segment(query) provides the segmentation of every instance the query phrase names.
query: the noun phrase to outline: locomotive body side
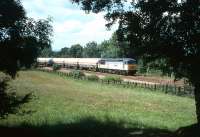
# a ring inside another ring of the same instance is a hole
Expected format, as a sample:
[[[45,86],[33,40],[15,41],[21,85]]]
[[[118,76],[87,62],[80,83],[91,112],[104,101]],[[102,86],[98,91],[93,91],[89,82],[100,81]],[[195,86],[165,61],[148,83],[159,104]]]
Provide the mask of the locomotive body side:
[[[98,67],[100,71],[105,72],[115,73],[119,74],[134,75],[136,72],[137,67],[136,62],[136,60],[128,58],[123,58],[119,59],[101,59],[98,64]]]
[[[122,60],[118,60],[108,59],[101,59],[101,61],[99,61],[98,66],[99,69],[103,69],[118,70],[123,70],[124,69],[124,65]]]

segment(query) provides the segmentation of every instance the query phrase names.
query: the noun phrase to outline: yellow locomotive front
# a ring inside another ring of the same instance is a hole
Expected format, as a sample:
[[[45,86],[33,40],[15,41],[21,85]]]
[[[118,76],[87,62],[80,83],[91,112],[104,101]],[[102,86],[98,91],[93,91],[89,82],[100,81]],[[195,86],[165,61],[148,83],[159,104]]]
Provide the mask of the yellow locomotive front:
[[[137,69],[137,63],[135,59],[127,59],[123,62],[125,62],[124,65],[125,63],[125,68],[129,75],[134,75],[136,73]]]

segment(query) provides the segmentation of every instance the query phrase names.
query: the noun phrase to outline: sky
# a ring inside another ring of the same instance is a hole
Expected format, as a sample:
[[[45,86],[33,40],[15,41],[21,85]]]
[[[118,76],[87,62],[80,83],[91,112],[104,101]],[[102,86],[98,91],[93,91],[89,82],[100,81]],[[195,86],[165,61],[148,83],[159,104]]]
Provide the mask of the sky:
[[[110,38],[113,32],[117,29],[117,25],[115,25],[108,31],[105,26],[106,22],[104,18],[103,13],[96,14],[92,13],[88,14],[81,10],[79,6],[70,2],[70,0],[22,0],[22,3],[26,11],[27,16],[36,19],[45,19],[49,17],[53,19],[52,25],[54,30],[52,40],[52,50],[57,51],[64,47],[69,47],[74,44],[80,44],[83,46],[87,43],[93,41],[97,41],[95,42],[99,43]]]
[[[81,44],[83,47],[87,43],[92,41],[96,41],[98,43],[102,42],[102,41],[110,39],[112,34],[117,28],[117,24],[116,24],[108,31],[105,26],[106,22],[104,18],[104,13],[95,14],[93,13],[87,14],[83,11],[82,11],[78,5],[74,4],[71,3],[70,0],[21,0],[24,7],[26,11],[27,16],[36,19],[45,19],[49,17],[51,17],[53,20],[52,24],[54,31],[52,39],[52,48],[54,51],[58,51],[62,48],[65,47],[69,47],[72,45],[77,44]],[[133,1],[131,0],[127,0],[127,2]],[[178,0],[179,3],[182,0]]]

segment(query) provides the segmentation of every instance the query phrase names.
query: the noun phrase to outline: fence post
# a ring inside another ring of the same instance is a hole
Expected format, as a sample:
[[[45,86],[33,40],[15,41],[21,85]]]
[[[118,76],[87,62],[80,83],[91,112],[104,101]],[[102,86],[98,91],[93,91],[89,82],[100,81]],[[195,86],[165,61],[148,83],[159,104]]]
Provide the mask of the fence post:
[[[165,87],[165,92],[167,95],[168,91],[168,84],[166,84]]]
[[[156,92],[157,87],[155,83],[154,85],[154,89]]]
[[[179,95],[181,92],[181,87],[178,87],[178,91],[177,95]]]
[[[175,84],[174,86],[174,91],[175,95],[177,91],[177,88]]]

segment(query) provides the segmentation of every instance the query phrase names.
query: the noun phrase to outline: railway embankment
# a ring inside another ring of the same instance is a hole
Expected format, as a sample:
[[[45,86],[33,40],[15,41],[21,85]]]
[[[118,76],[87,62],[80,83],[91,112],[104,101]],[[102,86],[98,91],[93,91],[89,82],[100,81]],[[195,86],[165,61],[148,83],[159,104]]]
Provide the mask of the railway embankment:
[[[106,84],[111,84],[120,85],[124,87],[128,87],[133,88],[131,87],[145,88],[149,89],[153,91],[161,91],[167,94],[171,94],[181,96],[186,96],[193,97],[194,89],[192,86],[185,84],[180,81],[178,82],[174,82],[168,78],[164,78],[158,77],[158,79],[155,78],[157,77],[153,77],[137,76],[139,75],[133,76],[127,76],[112,74],[96,72],[86,71],[82,70],[82,71],[86,77],[91,75],[95,75],[98,76],[99,80],[99,82]],[[53,71],[53,69],[49,67],[43,67],[45,68],[40,68],[40,70],[50,72],[56,73],[62,76],[70,76],[70,73],[74,71],[73,69],[62,69],[55,71]],[[109,80],[108,80],[105,78],[110,76],[113,77],[115,76],[120,77],[121,81]],[[84,80],[88,78],[86,78],[79,78]]]

